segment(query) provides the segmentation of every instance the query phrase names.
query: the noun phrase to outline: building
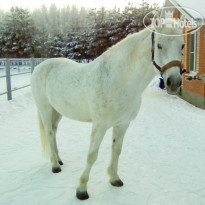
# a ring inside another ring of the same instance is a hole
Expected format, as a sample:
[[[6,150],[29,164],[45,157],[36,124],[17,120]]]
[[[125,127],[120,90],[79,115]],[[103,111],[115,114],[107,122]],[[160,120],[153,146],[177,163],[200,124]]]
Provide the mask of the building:
[[[164,6],[173,6],[174,18],[180,18],[183,14],[187,21],[192,21],[196,22],[197,26],[193,27],[185,28],[183,29],[183,33],[187,33],[187,35],[183,35],[185,46],[183,52],[183,57],[182,59],[186,73],[183,74],[182,85],[182,90],[181,95],[183,99],[198,107],[205,109],[205,83],[201,80],[186,80],[190,77],[198,77],[205,74],[205,0],[196,0],[192,1],[182,0],[166,0]],[[202,15],[199,17],[198,12]],[[198,11],[193,13],[193,10]],[[193,30],[198,30],[194,33]]]

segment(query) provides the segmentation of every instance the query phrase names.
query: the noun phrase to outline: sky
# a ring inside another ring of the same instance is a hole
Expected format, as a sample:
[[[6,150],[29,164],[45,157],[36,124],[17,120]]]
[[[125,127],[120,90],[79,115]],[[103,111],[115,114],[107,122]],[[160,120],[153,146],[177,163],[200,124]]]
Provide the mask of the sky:
[[[55,3],[57,7],[61,8],[62,7],[67,4],[74,4],[80,7],[80,6],[84,6],[92,8],[97,8],[103,6],[108,9],[112,8],[116,6],[120,8],[122,8],[130,2],[133,2],[135,6],[136,5],[138,5],[143,1],[141,0],[36,0],[32,1],[26,0],[0,0],[0,9],[6,10],[8,11],[13,6],[18,6],[24,8],[28,8],[26,9],[32,10],[35,8],[37,8],[44,4],[49,7],[52,3]],[[149,4],[157,3],[160,5],[162,5],[164,1],[165,0],[147,0],[146,2],[151,3]]]

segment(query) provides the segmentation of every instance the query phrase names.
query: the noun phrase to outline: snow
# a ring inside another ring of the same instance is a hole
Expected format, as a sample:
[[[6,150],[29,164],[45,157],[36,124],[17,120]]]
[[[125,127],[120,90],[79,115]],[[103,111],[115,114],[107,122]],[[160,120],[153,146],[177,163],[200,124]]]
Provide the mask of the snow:
[[[166,91],[162,91],[157,87],[158,79],[155,77],[144,94],[141,108],[137,117],[131,124],[126,135],[123,146],[123,150],[120,158],[119,173],[125,185],[120,188],[113,187],[109,184],[109,180],[106,171],[110,157],[111,131],[110,129],[106,135],[101,146],[98,158],[91,172],[88,190],[91,198],[83,202],[76,199],[75,192],[80,175],[84,167],[89,144],[89,136],[91,129],[91,124],[73,121],[64,117],[60,124],[57,138],[60,155],[64,163],[61,174],[53,174],[51,171],[51,165],[48,159],[45,159],[42,154],[35,106],[29,89],[23,89],[24,93],[16,97],[10,102],[4,101],[0,103],[0,204],[3,205],[57,205],[55,204],[66,205],[112,205],[114,204],[123,205],[205,205],[205,165],[204,161],[205,151],[205,141],[204,137],[205,125],[205,111],[191,105],[176,96],[167,95]]]

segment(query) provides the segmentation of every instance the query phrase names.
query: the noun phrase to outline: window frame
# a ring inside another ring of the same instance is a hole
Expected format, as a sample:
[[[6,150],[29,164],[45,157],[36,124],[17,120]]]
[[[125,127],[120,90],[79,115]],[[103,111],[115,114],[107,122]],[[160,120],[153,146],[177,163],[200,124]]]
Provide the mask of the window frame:
[[[192,74],[196,74],[196,65],[197,61],[196,63],[197,59],[197,32],[193,32],[195,33],[190,33],[189,44],[189,72]],[[193,50],[191,52],[191,48],[193,47]],[[193,46],[191,44],[193,41]],[[193,60],[192,64],[191,62],[191,60]],[[193,37],[193,40],[192,39]],[[192,65],[192,68],[191,66]]]

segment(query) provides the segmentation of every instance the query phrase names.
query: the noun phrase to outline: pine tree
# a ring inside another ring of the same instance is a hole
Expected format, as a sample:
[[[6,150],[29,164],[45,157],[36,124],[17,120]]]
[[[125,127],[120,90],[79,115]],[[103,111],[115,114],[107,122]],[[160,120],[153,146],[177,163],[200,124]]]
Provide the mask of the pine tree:
[[[69,29],[70,25],[70,14],[71,10],[69,5],[66,6],[60,10],[60,23],[61,31],[63,35],[66,35]]]
[[[33,20],[35,25],[38,29],[40,33],[45,36],[49,36],[49,27],[50,29],[49,22],[48,10],[47,7],[44,5],[40,6],[42,7],[36,9],[31,13],[31,17]]]
[[[45,46],[48,52],[47,53],[47,57],[62,57],[64,56],[65,40],[63,35],[62,34],[58,34],[49,38],[48,39],[45,43]]]
[[[128,5],[122,13],[119,9],[114,8],[113,10],[108,10],[108,11],[103,8],[99,10],[93,10],[90,14],[90,19],[94,19],[94,25],[91,30],[93,30],[92,35],[89,31],[87,36],[91,37],[90,45],[88,45],[88,49],[87,53],[89,53],[89,58],[93,59],[99,56],[111,46],[115,44],[124,38],[129,34],[137,32],[143,29],[144,27],[143,23],[143,19],[146,14],[152,10],[149,4],[143,2],[140,8],[133,7],[132,5]],[[150,24],[150,21],[145,23]]]
[[[61,33],[60,24],[60,14],[59,10],[56,6],[54,2],[53,5],[52,3],[49,9],[48,15],[49,29],[48,27],[49,31],[49,33],[52,37],[53,36],[57,35]]]
[[[32,20],[28,11],[17,7],[12,8],[10,14],[6,16],[5,20],[0,26],[0,57],[67,57],[77,61],[92,60],[100,55],[110,47],[132,33],[137,32],[144,28],[143,21],[145,14],[151,11],[156,5],[151,6],[143,1],[141,7],[137,8],[130,4],[122,11],[119,9],[105,10],[105,8],[96,9],[78,8],[74,6],[71,7],[68,5],[61,9],[57,8],[55,4],[52,4],[49,9],[44,5],[32,12]],[[2,21],[1,15],[4,15],[0,10],[0,21]],[[146,22],[144,23],[148,24],[151,22]]]
[[[3,26],[1,33],[1,40],[0,45],[2,49],[2,57],[30,57],[34,55],[34,46],[35,48],[34,36],[36,29],[33,22],[30,17],[29,11],[28,10],[17,7],[12,7],[10,11],[10,14],[6,16],[5,20],[5,24]]]

